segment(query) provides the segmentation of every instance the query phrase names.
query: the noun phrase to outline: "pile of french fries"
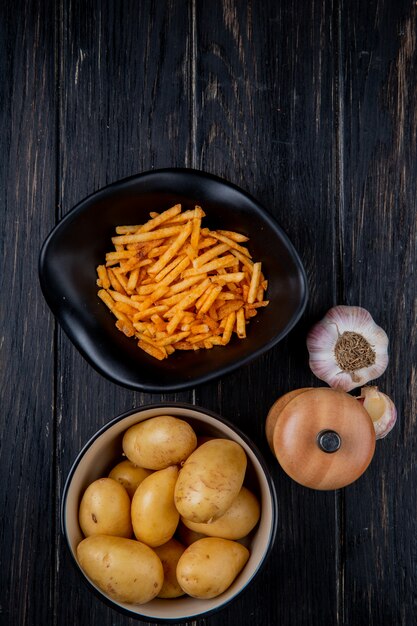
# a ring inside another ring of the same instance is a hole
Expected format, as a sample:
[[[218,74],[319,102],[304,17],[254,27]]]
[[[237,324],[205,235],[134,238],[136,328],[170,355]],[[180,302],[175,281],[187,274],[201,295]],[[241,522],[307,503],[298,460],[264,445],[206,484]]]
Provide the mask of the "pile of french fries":
[[[118,226],[112,241],[115,250],[106,254],[105,264],[97,266],[98,295],[117,319],[116,327],[127,336],[136,338],[140,349],[159,360],[165,359],[177,350],[196,350],[228,345],[234,332],[240,340],[246,338],[246,326],[250,318],[256,315],[258,308],[268,306],[268,300],[264,299],[267,282],[261,271],[261,262],[253,262],[248,250],[243,244],[249,238],[236,232],[203,228],[202,221],[205,214],[201,207],[186,211],[178,204],[161,213],[151,212],[149,221],[141,225]]]

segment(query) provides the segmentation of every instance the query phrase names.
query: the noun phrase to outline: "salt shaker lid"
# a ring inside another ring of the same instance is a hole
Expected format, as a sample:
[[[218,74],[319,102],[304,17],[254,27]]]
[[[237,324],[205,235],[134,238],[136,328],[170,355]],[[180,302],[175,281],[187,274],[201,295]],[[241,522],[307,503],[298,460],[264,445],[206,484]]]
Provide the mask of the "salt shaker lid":
[[[311,488],[321,490],[333,490],[346,486],[359,478],[369,465],[373,457],[375,449],[375,431],[371,418],[360,402],[346,392],[327,388],[307,388],[293,391],[279,399],[272,407],[268,415],[266,426],[268,441],[283,470],[298,483]]]

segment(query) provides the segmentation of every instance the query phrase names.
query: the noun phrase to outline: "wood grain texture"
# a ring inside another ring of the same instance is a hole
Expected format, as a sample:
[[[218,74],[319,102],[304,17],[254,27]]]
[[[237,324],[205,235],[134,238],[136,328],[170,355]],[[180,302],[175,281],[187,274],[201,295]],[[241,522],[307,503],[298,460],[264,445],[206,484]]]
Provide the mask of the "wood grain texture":
[[[0,514],[0,624],[69,626],[88,623],[94,626],[146,624],[118,614],[92,595],[73,568],[59,531],[59,507],[65,478],[76,455],[88,438],[112,417],[132,407],[163,400],[189,401],[216,411],[245,431],[264,454],[278,492],[279,529],[272,555],[250,587],[222,612],[190,623],[196,626],[250,625],[261,626],[415,626],[417,612],[416,473],[416,332],[417,98],[416,5],[413,1],[273,0],[140,0],[75,0],[38,3],[5,0],[0,8],[0,111],[2,126],[0,241],[1,272],[0,337],[2,408],[0,416]],[[43,300],[35,275],[40,245],[56,221],[87,195],[110,182],[151,168],[193,166],[225,177],[253,194],[280,223],[299,251],[307,273],[311,298],[302,320],[284,341],[254,362],[219,380],[182,393],[157,395],[133,393],[105,380],[88,365],[56,326]],[[268,447],[264,431],[265,417],[276,398],[290,389],[321,385],[309,371],[305,340],[308,328],[334,303],[365,305],[391,337],[391,362],[379,385],[397,402],[398,426],[378,444],[372,465],[355,484],[339,492],[315,492],[297,485],[282,472]]]
[[[61,88],[59,194],[62,214],[91,192],[113,181],[154,167],[183,166],[189,163],[190,141],[189,124],[190,72],[189,9],[187,2],[105,2],[99,1],[63,3],[59,74]],[[59,333],[58,388],[58,447],[57,490],[62,492],[64,478],[81,447],[96,430],[114,416],[133,407],[158,401],[152,395],[129,392],[105,380],[92,369],[73,348],[69,341]],[[89,590],[80,585],[79,575],[72,567],[66,550],[61,541],[61,557],[58,575],[58,597],[68,596],[68,602],[57,604],[56,624],[72,623],[76,614],[79,623],[112,624],[116,613],[98,600],[92,599]],[[191,400],[191,393],[163,396],[167,399]],[[139,623],[120,616],[120,623]]]
[[[0,57],[2,82],[0,109],[2,131],[1,138],[0,284],[1,290],[0,319],[0,379],[1,397],[0,436],[1,481],[0,488],[0,624],[31,624],[34,615],[39,623],[50,623],[53,611],[54,589],[54,576],[41,574],[52,572],[56,564],[54,511],[56,505],[53,488],[54,454],[54,378],[53,373],[54,325],[43,300],[37,280],[37,262],[40,245],[55,221],[55,139],[54,28],[54,14],[27,1],[1,7]]]
[[[333,276],[328,270],[334,254],[333,187],[336,173],[331,160],[334,148],[334,122],[331,110],[334,86],[331,36],[333,21],[331,4],[256,2],[244,3],[228,1],[197,5],[197,163],[199,167],[227,177],[256,196],[290,235],[300,253],[308,275],[310,294],[309,312],[290,337],[254,363],[221,380],[217,392],[218,410],[248,433],[264,454],[277,486],[279,511],[278,537],[271,557],[252,587],[252,592],[241,596],[234,605],[210,621],[214,624],[231,623],[237,614],[241,624],[313,624],[336,623],[338,611],[336,561],[338,531],[335,496],[331,493],[319,494],[296,485],[282,472],[268,448],[264,432],[267,412],[278,396],[291,389],[311,385],[313,381],[306,365],[305,324],[325,306],[331,306],[334,297]],[[267,603],[259,601],[254,612],[253,595],[276,599]],[[206,404],[211,400],[204,390],[197,390],[197,396]],[[289,596],[303,598],[302,602],[285,602]],[[319,263],[324,254],[329,264]],[[261,258],[267,268],[269,261]]]
[[[417,91],[416,4],[408,2],[389,3],[369,2],[366,7],[357,1],[343,5],[342,20],[346,26],[343,35],[345,125],[343,135],[344,183],[344,231],[340,234],[344,252],[344,299],[347,304],[360,304],[374,313],[376,321],[386,330],[390,338],[390,363],[386,372],[377,382],[381,389],[393,398],[398,410],[398,425],[389,436],[378,443],[375,458],[365,477],[345,493],[344,618],[346,623],[366,623],[372,625],[413,624],[417,613],[417,573],[415,564],[417,527],[415,511],[416,452],[417,446],[415,392],[413,388],[417,363],[416,334],[415,282],[417,243],[416,157]]]

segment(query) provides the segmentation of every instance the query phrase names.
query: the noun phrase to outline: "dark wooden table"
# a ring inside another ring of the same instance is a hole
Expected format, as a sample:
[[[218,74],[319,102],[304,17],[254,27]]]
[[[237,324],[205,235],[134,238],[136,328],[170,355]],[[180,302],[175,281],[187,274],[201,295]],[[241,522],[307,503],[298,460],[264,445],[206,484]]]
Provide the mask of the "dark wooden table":
[[[411,625],[417,624],[417,484],[416,327],[414,302],[416,291],[417,97],[416,3],[409,0],[251,0],[99,0],[3,1],[1,8],[1,343],[0,624],[6,626],[137,624],[110,609],[89,593],[73,568],[60,533],[59,508],[64,480],[78,450],[98,428],[121,411],[163,399],[191,402],[215,410],[241,427],[263,451],[279,493],[279,529],[271,559],[250,588],[225,610],[195,624],[256,626]],[[110,182],[151,168],[194,167],[225,177],[253,194],[276,217],[299,251],[308,274],[310,300],[302,320],[284,341],[258,360],[223,379],[186,392],[161,396],[133,393],[104,380],[81,357],[54,321],[41,295],[37,274],[39,248],[50,230],[81,198]],[[395,400],[400,418],[394,431],[379,444],[368,472],[352,486],[337,492],[316,492],[300,487],[283,474],[267,447],[264,435],[264,419],[275,398],[292,388],[321,384],[309,371],[305,340],[308,328],[336,303],[363,305],[389,333],[391,362],[378,384]]]

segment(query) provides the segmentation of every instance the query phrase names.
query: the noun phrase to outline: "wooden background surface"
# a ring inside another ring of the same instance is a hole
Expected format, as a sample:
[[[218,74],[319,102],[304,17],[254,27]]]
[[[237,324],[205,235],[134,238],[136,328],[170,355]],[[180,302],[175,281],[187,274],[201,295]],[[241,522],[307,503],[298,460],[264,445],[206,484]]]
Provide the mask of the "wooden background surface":
[[[64,480],[79,449],[99,427],[121,411],[162,399],[188,401],[210,408],[239,425],[263,451],[277,487],[280,514],[277,540],[270,561],[249,589],[224,611],[195,623],[199,626],[413,625],[417,623],[417,470],[415,300],[417,157],[417,96],[416,3],[409,0],[170,0],[3,0],[0,11],[1,127],[1,262],[0,563],[0,625],[110,626],[138,623],[112,611],[89,593],[72,567],[59,530],[59,506]],[[228,178],[254,195],[277,219],[300,252],[308,276],[311,300],[301,321],[286,340],[252,364],[223,379],[183,393],[154,396],[126,391],[101,378],[78,354],[56,324],[40,294],[36,263],[42,241],[59,219],[78,201],[107,183],[151,168],[190,166]],[[335,303],[358,304],[368,308],[391,337],[391,363],[379,386],[397,402],[399,420],[395,430],[378,445],[371,467],[355,485],[335,493],[305,490],[286,477],[268,451],[263,432],[265,414],[278,396],[292,388],[320,384],[309,372],[305,342],[306,330]]]

